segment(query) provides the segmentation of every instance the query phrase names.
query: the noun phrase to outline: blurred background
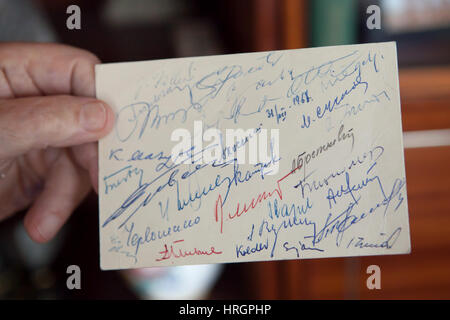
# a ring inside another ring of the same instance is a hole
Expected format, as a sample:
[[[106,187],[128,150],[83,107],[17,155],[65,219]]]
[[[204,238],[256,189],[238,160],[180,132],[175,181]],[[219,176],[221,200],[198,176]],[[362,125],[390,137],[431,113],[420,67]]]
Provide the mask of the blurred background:
[[[115,62],[284,49],[383,41],[397,41],[398,51],[408,197],[412,250],[410,255],[246,263],[191,267],[102,272],[99,268],[98,217],[97,195],[91,194],[79,208],[55,240],[45,245],[33,244],[22,227],[23,212],[0,224],[0,299],[133,299],[200,298],[213,299],[450,299],[450,0],[133,0],[0,0],[0,41],[23,41],[60,42],[93,51],[104,62]],[[367,290],[367,267],[373,263],[381,267],[381,290]],[[66,29],[67,6],[77,4],[81,10],[81,30]],[[81,290],[68,290],[66,286],[68,265],[78,265],[81,269]],[[370,15],[366,10],[373,3],[381,8],[381,29],[368,30],[366,22]]]

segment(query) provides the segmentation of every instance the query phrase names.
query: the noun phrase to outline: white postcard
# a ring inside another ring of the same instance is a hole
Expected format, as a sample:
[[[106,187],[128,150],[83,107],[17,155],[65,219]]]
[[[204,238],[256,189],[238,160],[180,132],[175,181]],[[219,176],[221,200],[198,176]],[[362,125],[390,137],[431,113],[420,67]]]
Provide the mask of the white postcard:
[[[390,42],[291,50],[96,65],[96,97],[105,101],[116,111],[115,129],[99,142],[99,218],[101,265],[103,270],[160,266],[374,255],[410,253],[410,240],[401,120],[396,44]]]

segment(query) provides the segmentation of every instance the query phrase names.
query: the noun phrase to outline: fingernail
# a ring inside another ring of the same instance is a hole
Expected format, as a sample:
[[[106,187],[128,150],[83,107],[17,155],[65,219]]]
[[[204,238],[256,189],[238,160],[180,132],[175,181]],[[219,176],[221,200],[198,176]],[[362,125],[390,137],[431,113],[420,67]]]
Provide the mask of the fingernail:
[[[83,128],[88,131],[97,131],[101,129],[105,126],[106,118],[106,112],[104,104],[99,102],[92,102],[87,104],[83,105],[80,115],[80,123]]]
[[[44,240],[50,240],[57,232],[61,226],[61,222],[60,218],[54,215],[48,215],[44,217],[46,218],[41,219],[36,226],[37,229],[39,233]]]

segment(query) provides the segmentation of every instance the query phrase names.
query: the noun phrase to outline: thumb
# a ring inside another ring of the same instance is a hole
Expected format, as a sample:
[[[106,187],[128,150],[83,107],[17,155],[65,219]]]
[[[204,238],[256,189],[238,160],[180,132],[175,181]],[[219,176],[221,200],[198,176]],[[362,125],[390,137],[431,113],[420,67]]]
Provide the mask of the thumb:
[[[0,151],[0,158],[13,157],[24,153],[32,149],[42,149],[48,147],[67,147],[95,141],[106,135],[112,128],[114,124],[114,114],[111,108],[103,102],[92,98],[61,95],[0,100],[0,143],[2,147]]]

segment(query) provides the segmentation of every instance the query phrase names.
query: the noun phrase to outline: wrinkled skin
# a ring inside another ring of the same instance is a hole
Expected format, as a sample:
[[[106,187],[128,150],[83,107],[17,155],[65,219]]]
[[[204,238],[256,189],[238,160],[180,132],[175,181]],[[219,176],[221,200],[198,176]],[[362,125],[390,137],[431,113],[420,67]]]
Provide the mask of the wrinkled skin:
[[[46,242],[53,238],[72,213],[93,187],[97,191],[98,171],[97,141],[112,129],[114,121],[114,113],[105,103],[95,99],[94,65],[100,62],[93,54],[83,50],[63,45],[54,44],[2,43],[0,49],[0,221],[21,210],[28,208],[24,221],[25,227],[31,238],[38,242]]]

